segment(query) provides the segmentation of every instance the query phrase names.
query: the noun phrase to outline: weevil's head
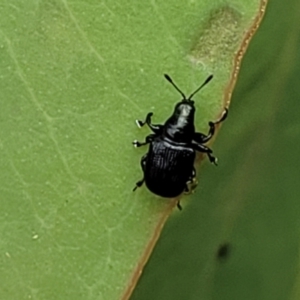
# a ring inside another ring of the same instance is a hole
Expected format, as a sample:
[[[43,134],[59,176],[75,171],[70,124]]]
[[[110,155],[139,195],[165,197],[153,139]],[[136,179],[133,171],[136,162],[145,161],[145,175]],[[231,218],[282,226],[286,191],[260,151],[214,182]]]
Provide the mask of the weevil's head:
[[[165,132],[166,136],[179,142],[188,142],[192,137],[195,131],[194,124],[195,107],[192,98],[197,92],[211,80],[213,76],[211,75],[207,78],[205,82],[198,88],[187,98],[185,95],[177,86],[168,75],[165,74],[165,78],[169,81],[182,96],[184,98],[180,102],[175,105],[174,111],[170,118],[166,121],[165,126]]]
[[[171,116],[166,122],[164,127],[165,131],[165,135],[169,138],[177,142],[181,142],[185,143],[190,141],[195,131],[194,123],[194,119],[195,111],[194,102],[189,100],[183,99],[181,102],[177,103]]]
[[[194,122],[194,118],[195,110],[194,101],[185,99],[182,100],[182,101],[176,104],[174,109],[173,116],[177,119],[184,119],[188,122]]]

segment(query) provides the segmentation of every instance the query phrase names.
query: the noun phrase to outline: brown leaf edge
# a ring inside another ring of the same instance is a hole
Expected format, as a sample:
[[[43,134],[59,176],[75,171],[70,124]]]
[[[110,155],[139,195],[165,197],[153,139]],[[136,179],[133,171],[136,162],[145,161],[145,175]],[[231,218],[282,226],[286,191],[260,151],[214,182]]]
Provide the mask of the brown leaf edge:
[[[177,197],[170,202],[170,204],[162,214],[161,218],[155,230],[153,235],[148,244],[136,268],[133,273],[125,291],[121,298],[123,300],[129,300],[130,297],[142,273],[143,269],[146,264],[159,237],[166,221],[173,210],[176,206],[178,201]],[[240,68],[242,59],[246,51],[251,40],[258,28],[262,20],[266,10],[268,0],[261,0],[260,4],[260,8],[256,17],[252,25],[249,30],[245,35],[240,48],[235,57],[234,64],[233,72],[229,83],[224,92],[224,100],[225,107],[229,107],[230,102],[233,90],[235,86]],[[219,130],[221,125],[216,129]]]

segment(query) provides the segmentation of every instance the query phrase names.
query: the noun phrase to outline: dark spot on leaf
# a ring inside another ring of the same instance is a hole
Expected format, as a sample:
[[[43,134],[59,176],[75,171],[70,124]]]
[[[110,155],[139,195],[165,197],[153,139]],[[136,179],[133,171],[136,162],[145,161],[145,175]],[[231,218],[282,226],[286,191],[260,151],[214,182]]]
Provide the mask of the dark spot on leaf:
[[[217,252],[217,256],[216,254],[218,260],[223,261],[226,259],[228,259],[230,253],[231,247],[229,243],[224,243],[220,245]]]

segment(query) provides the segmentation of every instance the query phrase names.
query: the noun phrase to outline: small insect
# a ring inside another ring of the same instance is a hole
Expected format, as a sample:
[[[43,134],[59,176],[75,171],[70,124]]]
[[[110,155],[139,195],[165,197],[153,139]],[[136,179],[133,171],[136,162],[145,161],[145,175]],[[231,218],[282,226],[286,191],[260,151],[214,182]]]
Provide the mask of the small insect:
[[[195,110],[194,102],[191,98],[206,85],[213,77],[211,74],[200,87],[199,87],[187,98],[166,73],[165,77],[181,95],[183,98],[180,102],[176,104],[173,114],[168,118],[164,125],[154,124],[151,123],[152,112],[147,114],[145,121],[135,120],[139,128],[147,124],[153,133],[147,136],[144,142],[133,141],[133,146],[138,147],[149,144],[149,148],[148,153],[143,156],[141,160],[141,165],[144,175],[142,179],[137,182],[133,192],[145,182],[148,189],[155,194],[167,198],[173,198],[179,196],[181,193],[190,191],[189,184],[195,182],[196,172],[194,166],[196,151],[206,153],[211,163],[217,164],[217,159],[212,154],[213,151],[205,145],[213,136],[215,132],[215,125],[225,120],[229,111],[225,108],[220,119],[214,122],[209,122],[209,131],[207,135],[199,132],[195,132],[194,120]],[[181,208],[179,201],[177,205],[180,210]]]

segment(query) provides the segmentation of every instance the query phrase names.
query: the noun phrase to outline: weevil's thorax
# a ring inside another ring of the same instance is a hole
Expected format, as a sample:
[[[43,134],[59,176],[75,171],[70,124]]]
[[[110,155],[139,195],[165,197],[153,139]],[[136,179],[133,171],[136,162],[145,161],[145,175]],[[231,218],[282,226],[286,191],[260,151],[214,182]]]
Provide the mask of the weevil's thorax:
[[[171,117],[165,122],[164,129],[164,135],[169,139],[175,142],[182,143],[189,143],[192,139],[195,131],[194,122],[194,116],[195,112],[194,101],[190,100],[185,100],[185,99],[180,102],[176,104],[174,111]]]

